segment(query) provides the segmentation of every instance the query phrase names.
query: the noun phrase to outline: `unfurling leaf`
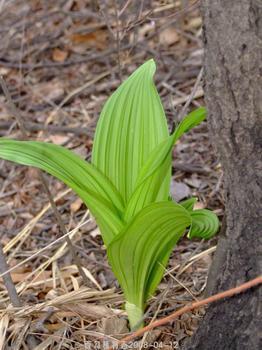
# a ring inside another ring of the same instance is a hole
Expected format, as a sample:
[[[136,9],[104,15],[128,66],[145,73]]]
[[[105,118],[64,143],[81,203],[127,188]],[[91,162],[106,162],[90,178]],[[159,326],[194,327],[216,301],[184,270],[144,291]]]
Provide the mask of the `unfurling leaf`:
[[[215,235],[218,230],[219,226],[219,221],[217,217],[212,211],[205,209],[198,209],[200,210],[195,210],[191,212],[190,213],[192,221],[192,224],[190,230],[188,234],[188,238],[195,238],[193,237],[208,239]]]

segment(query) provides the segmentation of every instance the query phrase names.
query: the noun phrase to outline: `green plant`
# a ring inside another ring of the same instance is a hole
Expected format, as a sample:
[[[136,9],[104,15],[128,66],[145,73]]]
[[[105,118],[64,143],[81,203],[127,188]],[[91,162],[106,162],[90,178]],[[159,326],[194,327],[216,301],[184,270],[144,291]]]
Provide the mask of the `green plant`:
[[[140,67],[116,90],[106,103],[102,111],[96,130],[91,163],[86,162],[72,152],[62,147],[47,143],[31,141],[18,141],[0,138],[0,157],[17,163],[40,168],[61,180],[70,187],[79,195],[95,217],[107,249],[108,259],[125,295],[127,311],[131,327],[137,326],[143,315],[147,300],[155,291],[162,277],[170,255],[174,246],[188,229],[188,238],[198,237],[207,239],[217,232],[219,221],[213,212],[204,209],[193,210],[196,199],[192,198],[177,204],[169,198],[171,174],[172,148],[181,135],[204,120],[206,115],[206,108],[199,108],[186,116],[169,136],[165,115],[153,79],[155,64],[153,60],[149,60]]]

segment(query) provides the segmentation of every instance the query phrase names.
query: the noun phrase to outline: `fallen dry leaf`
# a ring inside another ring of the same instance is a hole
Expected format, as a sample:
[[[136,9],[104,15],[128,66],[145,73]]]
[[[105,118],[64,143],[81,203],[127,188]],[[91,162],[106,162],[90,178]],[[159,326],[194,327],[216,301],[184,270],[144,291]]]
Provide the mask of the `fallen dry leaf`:
[[[45,326],[46,329],[50,331],[56,331],[64,327],[64,324],[62,323],[57,323],[49,324],[51,323],[46,323]]]
[[[124,334],[129,332],[129,330],[127,326],[127,320],[122,318],[116,317],[118,316],[114,316],[112,317],[102,318],[101,323],[98,327],[98,328],[103,334],[110,335],[115,335],[120,334],[118,335]]]
[[[82,315],[91,319],[96,320],[107,317],[106,319],[111,319],[112,317],[113,312],[107,307],[103,305],[95,305],[91,303],[79,303],[75,304],[65,304],[63,307],[64,310],[73,312],[76,314]]]
[[[32,272],[27,272],[29,273],[11,273],[11,276],[14,283],[16,283],[24,281],[31,273]],[[43,271],[33,282],[44,281],[51,276],[51,271]],[[0,278],[0,282],[2,282],[2,278]]]
[[[83,201],[79,198],[77,198],[72,204],[71,202],[70,209],[72,213],[74,213],[78,211],[83,203]]]
[[[171,27],[166,29],[161,32],[159,37],[160,39],[160,43],[164,45],[172,45],[180,40],[180,37],[175,28],[174,28]]]
[[[64,62],[68,56],[68,52],[60,49],[59,48],[55,48],[52,53],[52,57],[53,61],[58,62]]]
[[[33,86],[32,92],[36,101],[36,103],[39,99],[39,97],[44,100],[53,101],[60,99],[64,94],[64,85],[62,81],[55,80],[51,80],[51,81],[40,83],[35,86]]]
[[[187,30],[194,29],[201,27],[202,23],[202,18],[200,17],[195,17],[197,18],[192,18],[188,23],[186,27]]]
[[[62,145],[69,140],[69,137],[65,135],[50,135],[50,137],[49,137],[52,142],[53,143],[58,145]]]
[[[101,50],[105,49],[105,48],[107,44],[107,35],[106,31],[101,30],[97,30],[99,31],[83,34],[78,33],[76,34],[72,34],[69,38],[71,42],[72,46],[73,44],[72,50],[79,53],[83,52],[87,49],[94,48]]]

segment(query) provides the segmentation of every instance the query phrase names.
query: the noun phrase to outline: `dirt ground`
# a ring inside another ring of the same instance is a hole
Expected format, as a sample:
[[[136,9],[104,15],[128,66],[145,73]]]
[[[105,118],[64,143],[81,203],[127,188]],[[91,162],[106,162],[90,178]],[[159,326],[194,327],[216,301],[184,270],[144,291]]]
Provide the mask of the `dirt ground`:
[[[58,0],[4,1],[0,2],[0,73],[5,80],[12,98],[26,127],[29,139],[46,141],[65,146],[79,154],[86,159],[90,158],[95,127],[102,107],[108,97],[130,73],[146,60],[153,57],[158,65],[155,80],[171,129],[185,103],[189,102],[188,111],[204,104],[201,70],[203,55],[199,1],[110,1]],[[95,222],[90,218],[88,210],[72,191],[59,181],[45,174],[50,189],[67,230],[72,231],[71,238],[89,281],[84,285],[71,254],[64,240],[58,240],[62,234],[36,169],[20,166],[0,159],[0,237],[22,305],[19,309],[11,306],[2,278],[0,281],[0,349],[102,349],[104,340],[123,337],[128,331],[125,312],[122,308],[123,296],[107,262],[105,249]],[[181,139],[174,149],[172,194],[178,201],[193,195],[199,197],[198,207],[213,209],[222,221],[224,210],[224,202],[222,194],[222,171],[211,145],[205,121]],[[216,245],[216,238],[206,241],[189,240],[184,237],[175,248],[156,296],[150,300],[145,323],[165,316],[192,301],[201,298],[206,285],[207,273]],[[199,309],[190,314],[186,314],[171,324],[156,329],[138,341],[139,347],[168,349],[179,348],[182,342],[193,334],[205,310]],[[21,131],[6,101],[4,93],[0,89],[0,136],[21,139]],[[194,89],[194,95],[190,103],[189,98]]]

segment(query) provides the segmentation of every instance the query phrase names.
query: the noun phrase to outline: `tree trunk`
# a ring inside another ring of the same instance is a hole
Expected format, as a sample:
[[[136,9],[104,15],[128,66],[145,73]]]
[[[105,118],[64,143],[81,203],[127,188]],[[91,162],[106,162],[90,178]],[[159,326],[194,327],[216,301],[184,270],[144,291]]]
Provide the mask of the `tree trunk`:
[[[220,234],[218,246],[208,278],[209,294],[228,289],[258,276],[262,272],[261,261],[261,240],[262,236],[261,199],[262,149],[261,151],[262,132],[262,4],[261,0],[202,0],[202,9],[204,26],[205,64],[205,93],[208,112],[208,121],[211,139],[219,157],[224,171],[224,187],[226,203],[225,231]],[[261,298],[261,287],[257,287],[235,297],[210,305],[202,323],[186,349],[213,350],[249,350],[262,349],[259,336],[259,323],[262,324],[261,313],[259,309],[259,295]]]

